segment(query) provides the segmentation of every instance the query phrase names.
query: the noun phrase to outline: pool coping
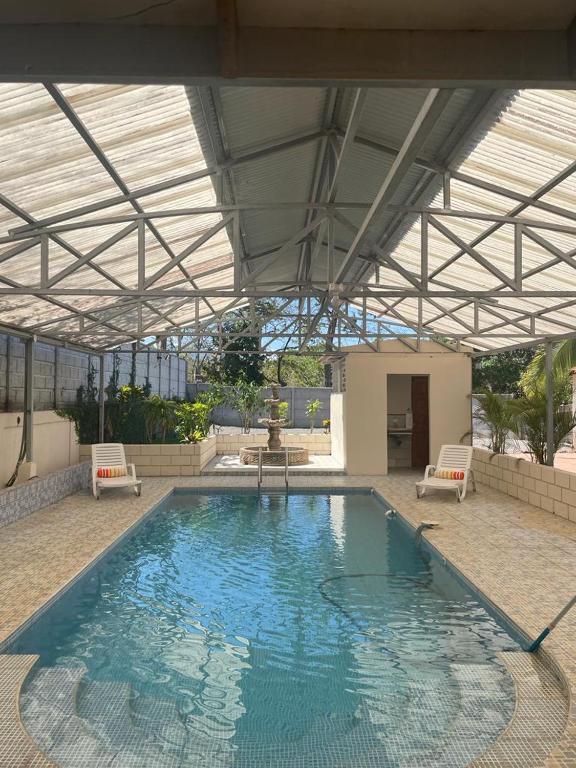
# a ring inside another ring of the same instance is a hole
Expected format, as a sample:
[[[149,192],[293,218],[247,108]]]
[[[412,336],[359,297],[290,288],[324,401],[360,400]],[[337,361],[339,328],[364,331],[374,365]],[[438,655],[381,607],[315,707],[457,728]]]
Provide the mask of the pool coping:
[[[0,653],[6,659],[5,649],[89,571],[117,547],[141,525],[145,523],[171,495],[182,493],[245,493],[251,495],[258,495],[253,487],[245,486],[230,488],[214,485],[190,485],[169,483],[163,493],[102,550],[87,561],[81,569],[46,600],[38,609],[33,612],[0,643]],[[501,608],[457,566],[446,556],[440,547],[433,543],[424,535],[421,542],[448,570],[465,584],[467,588],[480,597],[500,619],[505,625],[510,627],[521,637],[528,639],[530,635]],[[384,505],[390,506],[390,502],[379,488],[370,482],[364,485],[346,485],[338,486],[323,484],[294,485],[289,490],[294,493],[371,493]],[[551,650],[541,648],[538,653],[539,660],[558,678],[563,687],[569,708],[573,702],[570,682],[564,670],[561,662]],[[415,533],[417,527],[409,517],[396,508],[392,507],[402,522]],[[551,762],[546,761],[546,765],[564,766],[576,765],[576,762]],[[267,487],[262,493],[274,493],[276,489]],[[499,742],[505,732],[503,732],[494,744]],[[475,761],[469,765],[476,765]]]

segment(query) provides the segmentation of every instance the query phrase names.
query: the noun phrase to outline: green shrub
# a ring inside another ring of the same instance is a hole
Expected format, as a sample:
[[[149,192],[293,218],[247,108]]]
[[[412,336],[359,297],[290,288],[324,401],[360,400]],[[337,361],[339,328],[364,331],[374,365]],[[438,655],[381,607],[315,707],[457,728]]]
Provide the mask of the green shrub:
[[[73,422],[78,441],[82,444],[91,444],[98,441],[99,431],[99,419],[98,390],[95,384],[95,368],[91,363],[88,370],[86,386],[82,385],[77,389],[75,403],[61,407],[56,412],[58,416],[68,419]]]
[[[199,401],[192,403],[185,402],[178,405],[175,410],[175,415],[177,420],[176,427],[176,433],[180,441],[184,443],[190,442],[196,443],[207,437],[210,427],[210,407],[206,403]]]
[[[310,432],[312,433],[314,429],[317,414],[322,410],[323,406],[322,402],[318,398],[313,400],[308,400],[306,404],[305,412],[309,420],[310,428]]]
[[[261,387],[252,381],[241,378],[237,382],[232,389],[229,400],[230,405],[238,411],[242,420],[243,430],[245,434],[249,433],[254,415],[258,413],[264,404],[261,394]]]
[[[496,453],[505,453],[509,433],[514,430],[514,414],[511,405],[512,401],[503,395],[494,393],[490,391],[478,394],[479,406],[474,413],[474,417],[486,425],[489,435],[489,449]]]
[[[143,403],[143,410],[146,430],[147,442],[153,442],[156,438],[162,443],[166,443],[167,434],[172,433],[177,425],[176,409],[177,405],[173,400],[167,400],[156,394],[152,394]]]

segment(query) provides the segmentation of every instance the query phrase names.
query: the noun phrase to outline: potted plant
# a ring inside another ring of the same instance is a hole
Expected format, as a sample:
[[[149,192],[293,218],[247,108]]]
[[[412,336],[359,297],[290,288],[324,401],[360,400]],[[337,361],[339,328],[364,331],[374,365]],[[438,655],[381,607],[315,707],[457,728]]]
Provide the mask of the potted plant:
[[[317,414],[322,410],[323,406],[322,402],[319,399],[307,400],[306,407],[305,411],[309,421],[310,427],[310,433],[313,433]]]

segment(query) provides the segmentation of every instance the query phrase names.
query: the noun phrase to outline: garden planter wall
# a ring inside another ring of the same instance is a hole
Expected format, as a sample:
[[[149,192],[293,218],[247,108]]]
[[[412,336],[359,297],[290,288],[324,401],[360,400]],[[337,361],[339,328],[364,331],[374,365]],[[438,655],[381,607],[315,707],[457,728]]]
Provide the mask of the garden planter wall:
[[[154,476],[199,476],[206,465],[216,454],[216,436],[211,436],[196,444],[164,444],[144,445],[125,444],[127,463],[135,463],[137,475],[141,477]],[[80,448],[81,458],[91,458],[91,446],[83,444]]]
[[[537,464],[505,454],[498,455],[484,449],[475,448],[473,454],[473,467],[477,481],[548,512],[576,522],[576,474]]]
[[[309,454],[326,455],[331,455],[331,435],[323,433],[319,429],[312,434],[306,433],[292,434],[288,431],[284,431],[281,436],[282,446],[307,448]],[[238,433],[231,434],[221,433],[216,435],[217,441],[216,450],[217,454],[227,454],[232,455],[239,454],[242,447],[250,447],[265,446],[267,441],[267,434],[259,433],[242,434]]]

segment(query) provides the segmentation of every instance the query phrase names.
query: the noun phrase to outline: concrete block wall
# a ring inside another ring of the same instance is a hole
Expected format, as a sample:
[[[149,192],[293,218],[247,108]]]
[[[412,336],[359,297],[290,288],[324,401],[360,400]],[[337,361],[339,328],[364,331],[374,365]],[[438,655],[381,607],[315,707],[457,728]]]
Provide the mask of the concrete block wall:
[[[299,434],[293,435],[288,432],[281,433],[282,446],[307,448],[311,454],[320,455],[331,455],[331,435],[318,431],[312,434]],[[217,437],[216,454],[238,455],[241,447],[248,446],[266,445],[267,435],[263,434],[234,434],[218,433]]]
[[[305,410],[307,401],[318,399],[322,402],[322,408],[316,416],[316,428],[321,429],[322,421],[330,418],[330,398],[332,389],[324,387],[288,387],[280,389],[280,398],[289,403],[289,412],[290,426],[297,428],[306,428],[310,425]],[[237,411],[228,407],[220,407],[215,410],[214,420],[218,425],[239,427],[243,425]],[[189,398],[193,400],[198,392],[205,391],[210,388],[210,384],[204,383],[189,383],[187,389]],[[263,407],[263,412],[254,416],[251,427],[258,427],[258,419],[267,413],[267,408]],[[263,399],[271,396],[270,388],[264,388],[263,393]]]
[[[178,444],[138,445],[128,444],[124,445],[127,463],[133,463],[136,468],[136,472],[139,477],[176,476],[199,476],[203,468],[216,456],[216,436],[211,436],[196,444]],[[91,446],[82,445],[80,449],[81,460],[88,460],[91,456]]]
[[[548,512],[576,522],[576,474],[530,462],[524,459],[511,456],[494,454],[486,449],[474,448],[473,459],[473,467],[477,481]]]
[[[100,355],[92,355],[63,347],[57,347],[39,342],[35,346],[34,375],[34,410],[49,410],[75,401],[78,386],[86,385],[90,363],[95,367],[97,385],[100,362]],[[156,354],[138,353],[136,363],[136,382],[142,386],[148,377],[152,386],[152,392],[168,397],[186,397],[187,361],[169,353]],[[0,334],[0,411],[14,411],[22,408],[24,399],[24,362],[25,344],[20,338]],[[131,353],[120,353],[118,357],[120,364],[119,384],[128,384],[131,370]],[[108,384],[113,368],[113,353],[107,353],[105,357],[105,385]]]

